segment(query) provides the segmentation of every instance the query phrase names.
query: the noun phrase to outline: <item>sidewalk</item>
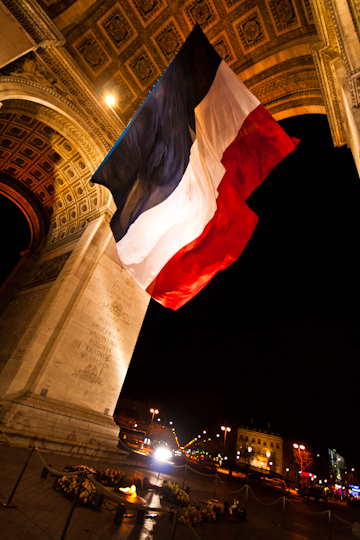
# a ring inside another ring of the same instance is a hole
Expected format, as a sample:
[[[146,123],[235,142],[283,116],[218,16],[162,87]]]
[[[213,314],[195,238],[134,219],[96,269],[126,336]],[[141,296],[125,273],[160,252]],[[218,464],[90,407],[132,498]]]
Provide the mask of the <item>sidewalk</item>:
[[[329,538],[325,518],[324,525],[319,529],[313,528],[297,517],[298,523],[290,530],[281,526],[281,506],[275,511],[265,507],[260,513],[251,510],[246,521],[238,523],[223,521],[218,523],[204,524],[194,529],[178,523],[174,534],[174,525],[169,518],[169,503],[166,511],[157,517],[148,512],[143,522],[137,522],[138,511],[128,510],[120,525],[114,521],[117,503],[105,499],[100,511],[76,506],[65,536],[63,534],[72,504],[53,488],[54,478],[49,475],[45,478],[41,477],[44,465],[36,451],[32,455],[12,500],[16,508],[0,506],[0,540],[85,540],[174,540],[236,540],[240,538],[251,540],[325,540]],[[151,483],[160,485],[162,479],[172,479],[154,471],[142,469],[131,463],[127,464],[103,463],[89,458],[60,455],[41,451],[41,457],[54,469],[60,471],[67,465],[84,465],[105,471],[108,468],[121,468],[129,478],[136,472],[137,476],[147,477]],[[31,449],[7,444],[0,444],[0,501],[5,504],[8,500]],[[157,507],[167,504],[162,502],[155,492],[148,492],[144,498],[146,506]],[[348,526],[344,534],[333,531],[332,540],[352,539],[351,530]],[[202,479],[199,478],[199,493],[203,493]],[[196,485],[192,485],[191,492],[196,492]]]

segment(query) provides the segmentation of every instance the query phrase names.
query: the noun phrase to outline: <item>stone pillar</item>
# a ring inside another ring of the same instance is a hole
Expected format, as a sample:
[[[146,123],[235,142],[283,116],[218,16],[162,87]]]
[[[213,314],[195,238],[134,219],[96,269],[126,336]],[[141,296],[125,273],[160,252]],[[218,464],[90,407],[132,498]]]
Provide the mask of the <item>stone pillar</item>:
[[[317,71],[332,135],[335,146],[348,145],[352,152],[357,169],[360,176],[360,38],[359,9],[357,3],[352,0],[310,0],[311,6],[320,40],[312,45],[312,52]]]
[[[118,437],[118,429],[112,417],[145,314],[150,298],[133,280],[118,260],[115,244],[106,216],[101,216],[90,223],[76,244],[57,278],[52,285],[7,362],[1,374],[0,393],[2,404],[0,411],[2,425],[34,440],[60,441],[64,447],[71,445],[116,448]]]

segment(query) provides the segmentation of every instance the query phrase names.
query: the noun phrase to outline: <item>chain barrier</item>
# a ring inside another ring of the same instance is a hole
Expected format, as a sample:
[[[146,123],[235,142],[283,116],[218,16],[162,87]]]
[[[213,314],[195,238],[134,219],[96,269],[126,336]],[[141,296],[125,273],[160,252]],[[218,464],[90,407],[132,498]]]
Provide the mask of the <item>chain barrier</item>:
[[[217,474],[215,474],[201,473],[201,472],[196,470],[192,468],[188,465],[187,464],[187,468],[193,472],[202,476],[205,476],[210,478],[213,477],[217,476]]]
[[[283,496],[276,500],[276,501],[269,503],[262,502],[254,493],[251,488],[250,485],[248,488],[251,494],[252,494],[256,501],[265,506],[269,506],[277,504],[278,502],[283,500]]]
[[[191,531],[194,536],[199,540],[202,540],[200,536],[196,533],[193,527],[188,523],[186,523],[186,524]]]
[[[223,489],[230,493],[234,494],[239,493],[245,489],[246,487],[246,485],[241,488],[238,490],[231,490],[224,486],[226,486],[226,485],[221,478],[217,474],[216,476],[217,478],[223,486]]]
[[[12,442],[7,435],[6,432],[1,429],[0,432],[3,436],[4,437],[7,444],[14,447],[29,448],[29,446],[28,445],[24,445],[17,443]]]
[[[314,512],[297,506],[295,502],[288,499],[287,498],[287,502],[291,505],[292,505],[300,511],[304,513],[315,515],[323,515],[328,514],[329,510],[326,510],[322,512]],[[299,502],[301,502],[300,500]]]
[[[16,507],[11,501],[17,487],[33,453],[36,453],[44,467],[52,476],[61,477],[65,476],[70,477],[81,477],[77,494],[75,498],[68,518],[68,522],[63,532],[62,539],[65,537],[67,526],[70,521],[72,513],[74,509],[80,488],[86,478],[92,482],[97,490],[103,494],[104,507],[113,512],[121,505],[135,511],[143,513],[158,514],[159,516],[172,514],[173,510],[165,507],[150,507],[129,501],[114,492],[108,490],[94,478],[93,474],[84,469],[75,472],[59,471],[55,469],[45,461],[38,448],[34,446],[30,448],[12,442],[4,431],[0,430],[6,441],[10,446],[26,448],[30,449],[30,452],[14,487],[7,503],[0,503],[5,507]],[[223,489],[232,494],[236,494],[241,492],[246,489],[246,504],[248,501],[248,494],[249,490],[253,497],[259,504],[267,506],[275,505],[283,500],[283,527],[285,523],[285,504],[286,502],[306,514],[311,514],[315,516],[328,515],[329,538],[331,538],[331,525],[332,517],[336,518],[348,527],[354,527],[355,524],[350,522],[335,514],[329,509],[320,512],[308,510],[299,506],[299,501],[293,501],[283,496],[270,503],[263,502],[256,496],[249,485],[247,484],[238,490],[229,490],[219,475],[212,475],[200,472],[192,468],[185,464],[185,471],[188,467],[193,472],[209,478],[215,477],[215,483],[219,480],[222,485]],[[201,539],[194,530],[191,524],[187,524],[196,538]],[[135,514],[127,514],[126,517],[134,517]],[[184,466],[174,466],[179,469]],[[173,538],[175,533],[175,527],[174,525]]]
[[[332,512],[332,516],[337,518],[340,522],[341,521],[346,524],[352,527],[354,524],[344,519],[337,515]]]
[[[82,471],[73,472],[69,472],[63,471],[61,472],[54,469],[48,464],[46,462],[43,458],[38,448],[35,448],[36,454],[39,458],[44,466],[48,471],[51,475],[59,477],[67,476],[70,477],[78,476]]]

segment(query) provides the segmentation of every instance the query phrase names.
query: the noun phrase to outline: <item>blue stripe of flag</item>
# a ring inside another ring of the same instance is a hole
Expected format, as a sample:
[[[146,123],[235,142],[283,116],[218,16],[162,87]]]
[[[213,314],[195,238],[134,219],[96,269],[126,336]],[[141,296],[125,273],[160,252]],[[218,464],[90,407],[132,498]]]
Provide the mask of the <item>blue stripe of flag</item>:
[[[92,181],[108,187],[112,193],[117,209],[112,219],[111,226],[116,241],[120,240],[126,233],[131,224],[144,212],[164,201],[177,187],[187,167],[195,129],[194,109],[208,93],[221,60],[197,24],[184,44],[153,90],[143,104],[112,150],[94,175]]]

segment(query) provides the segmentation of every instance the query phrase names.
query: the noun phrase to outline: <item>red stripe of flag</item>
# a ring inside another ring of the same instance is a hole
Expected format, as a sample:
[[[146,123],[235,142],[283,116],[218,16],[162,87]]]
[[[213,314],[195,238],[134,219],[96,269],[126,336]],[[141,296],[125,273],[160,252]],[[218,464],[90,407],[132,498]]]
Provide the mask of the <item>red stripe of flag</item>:
[[[153,298],[166,307],[176,310],[196,295],[214,276],[218,271],[227,267],[241,255],[255,228],[258,219],[256,215],[244,202],[252,192],[266,177],[281,160],[294,150],[299,141],[288,136],[263,106],[259,105],[245,120],[236,138],[223,154],[222,162],[226,170],[218,189],[217,211],[198,238],[178,251],[166,264],[146,290]]]

